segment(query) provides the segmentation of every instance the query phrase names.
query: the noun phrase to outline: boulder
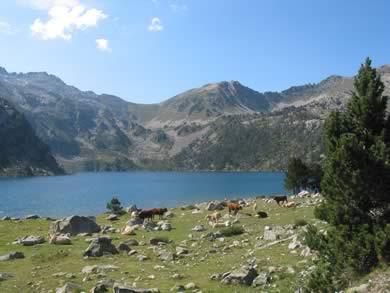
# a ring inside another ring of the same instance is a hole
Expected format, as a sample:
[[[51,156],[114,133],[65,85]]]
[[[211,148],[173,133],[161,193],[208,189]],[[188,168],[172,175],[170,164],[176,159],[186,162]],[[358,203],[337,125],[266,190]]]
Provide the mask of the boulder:
[[[40,216],[33,214],[32,215],[28,215],[24,218],[27,220],[33,220],[41,218],[40,217]]]
[[[49,241],[50,244],[61,245],[69,245],[71,244],[71,240],[68,236],[64,235],[53,235],[55,236],[50,236]]]
[[[3,281],[4,281],[11,278],[12,276],[9,274],[0,272],[0,282]]]
[[[165,212],[163,216],[165,217],[163,218],[171,218],[175,216],[173,212],[172,211],[168,211],[166,212]]]
[[[128,246],[138,246],[139,244],[137,240],[135,239],[128,239],[130,240],[126,240],[120,243],[122,244],[122,243],[127,245]]]
[[[257,286],[261,286],[266,284],[270,282],[271,278],[269,273],[267,272],[262,272],[253,280],[252,285],[252,286],[256,287]]]
[[[157,288],[154,288],[144,289],[126,285],[115,283],[113,287],[113,293],[158,293],[161,291]]]
[[[152,222],[144,222],[142,226],[142,230],[143,229],[147,231],[152,231],[157,227],[158,227],[156,223]]]
[[[181,255],[188,254],[188,249],[180,246],[176,247],[176,253],[177,255]]]
[[[72,216],[67,218],[60,220],[55,221],[50,228],[50,234],[69,234],[72,236],[82,233],[86,233],[90,234],[100,232],[100,226],[96,222],[94,217]]]
[[[21,244],[25,246],[31,246],[44,243],[45,241],[45,239],[41,236],[29,235],[31,236],[26,236],[17,240],[15,243],[17,244]]]
[[[90,244],[86,251],[84,252],[83,256],[92,257],[100,257],[104,255],[108,255],[117,254],[119,253],[115,246],[111,243],[112,239],[107,237],[97,237],[99,238],[93,240]]]
[[[132,217],[131,219],[126,222],[126,225],[131,227],[137,225],[139,225],[143,224],[143,219],[142,219],[138,217]]]
[[[91,266],[86,266],[82,269],[82,273],[85,274],[102,274],[119,270],[119,267],[112,265],[93,265]]]
[[[206,210],[209,211],[223,210],[224,208],[223,204],[219,202],[211,201],[213,202],[209,202],[206,207]]]
[[[106,219],[106,220],[111,221],[115,221],[119,219],[118,215],[114,214],[111,214],[107,216]]]
[[[160,227],[162,228],[160,229],[164,231],[168,231],[172,230],[172,225],[169,223],[163,223]]]
[[[123,251],[128,253],[131,249],[130,248],[126,243],[122,242],[118,245],[118,248],[117,246],[118,251]]]
[[[124,235],[130,236],[131,235],[135,235],[136,233],[135,234],[134,229],[135,231],[134,226],[124,226],[126,227],[122,230],[121,234]]]
[[[193,229],[192,227],[192,231],[201,232],[206,230],[206,228],[202,225],[196,225]]]
[[[23,259],[25,257],[23,253],[21,252],[11,252],[11,253],[1,256],[0,257],[0,261],[7,261],[17,259]]]
[[[252,285],[253,281],[257,276],[257,271],[253,268],[246,266],[244,266],[240,268],[228,273],[225,273],[221,282],[225,284],[245,285],[249,286]]]
[[[66,283],[63,287],[59,288],[56,289],[56,293],[67,293],[82,292],[83,290],[79,285],[72,283]]]
[[[177,255],[176,254],[169,251],[164,250],[159,252],[159,259],[165,261],[172,261],[176,259],[177,257]]]
[[[169,239],[162,237],[152,237],[151,239],[150,237],[149,243],[152,245],[158,245],[160,243],[169,243]]]
[[[187,290],[193,290],[198,288],[196,284],[192,282],[188,283],[183,287]]]

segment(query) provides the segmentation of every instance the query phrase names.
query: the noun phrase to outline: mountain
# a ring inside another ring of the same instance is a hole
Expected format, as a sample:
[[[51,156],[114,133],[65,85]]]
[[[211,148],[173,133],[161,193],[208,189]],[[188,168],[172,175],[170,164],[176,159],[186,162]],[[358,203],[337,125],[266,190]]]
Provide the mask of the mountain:
[[[353,77],[331,76],[318,83],[292,87],[280,92],[258,92],[235,81],[213,83],[181,93],[161,103],[147,105],[128,102],[116,96],[105,94],[99,95],[91,91],[82,91],[65,83],[57,77],[44,72],[28,73],[10,73],[0,67],[0,95],[15,105],[18,111],[23,113],[37,134],[50,148],[55,157],[68,171],[93,170],[124,170],[140,168],[188,169],[284,169],[289,156],[298,155],[309,160],[319,160],[322,152],[322,127],[324,120],[331,110],[345,107],[353,88]],[[378,68],[386,87],[386,94],[390,94],[390,66],[386,65]]]
[[[22,114],[17,111],[7,100],[0,99],[0,176],[18,176],[47,175],[64,174],[63,170],[58,165],[55,159],[50,153],[48,146],[37,137],[29,124]]]

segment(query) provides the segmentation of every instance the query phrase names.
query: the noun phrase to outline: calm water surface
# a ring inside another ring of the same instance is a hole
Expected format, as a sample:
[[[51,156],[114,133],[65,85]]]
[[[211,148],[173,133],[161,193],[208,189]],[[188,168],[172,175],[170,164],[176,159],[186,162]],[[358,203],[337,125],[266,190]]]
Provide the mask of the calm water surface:
[[[7,215],[20,217],[29,214],[38,214],[42,216],[62,217],[75,214],[84,215],[93,215],[105,211],[105,205],[113,196],[117,196],[125,207],[133,203],[142,208],[159,207],[173,207],[183,204],[200,202],[213,199],[234,198],[261,195],[267,195],[287,193],[283,186],[284,174],[276,172],[226,173],[212,172],[125,172],[123,173],[82,173],[68,176],[0,179],[0,217]]]

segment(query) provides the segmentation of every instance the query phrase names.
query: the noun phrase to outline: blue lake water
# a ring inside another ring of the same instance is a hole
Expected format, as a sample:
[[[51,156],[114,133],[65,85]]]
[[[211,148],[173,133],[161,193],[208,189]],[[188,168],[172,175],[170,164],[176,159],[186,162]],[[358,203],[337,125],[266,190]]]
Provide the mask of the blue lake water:
[[[105,211],[106,204],[113,196],[117,196],[125,207],[133,203],[142,208],[161,207],[173,207],[183,204],[200,202],[215,199],[247,197],[251,196],[280,194],[287,193],[283,186],[284,174],[279,172],[250,172],[246,173],[224,172],[134,172],[106,173],[81,173],[67,176],[22,178],[6,178],[0,179],[0,218],[5,215],[19,217],[29,214],[38,214],[42,216],[62,217],[75,214],[84,215],[94,215]]]

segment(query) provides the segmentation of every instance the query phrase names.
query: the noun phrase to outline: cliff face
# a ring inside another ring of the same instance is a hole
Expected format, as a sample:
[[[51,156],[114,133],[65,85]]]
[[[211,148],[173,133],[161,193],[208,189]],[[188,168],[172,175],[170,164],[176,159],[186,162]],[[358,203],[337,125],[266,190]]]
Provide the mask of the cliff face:
[[[48,146],[37,137],[24,115],[19,112],[6,100],[0,99],[0,176],[42,176],[62,174],[64,173],[63,169],[59,166],[49,150]]]

